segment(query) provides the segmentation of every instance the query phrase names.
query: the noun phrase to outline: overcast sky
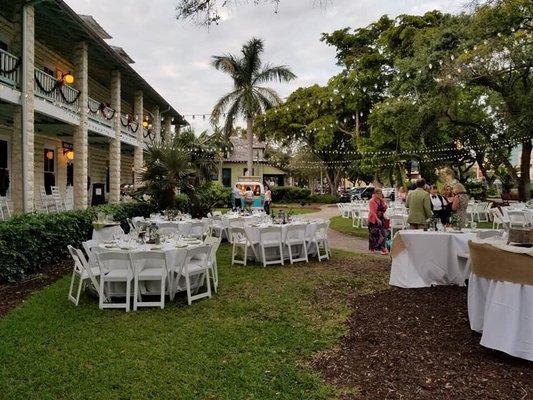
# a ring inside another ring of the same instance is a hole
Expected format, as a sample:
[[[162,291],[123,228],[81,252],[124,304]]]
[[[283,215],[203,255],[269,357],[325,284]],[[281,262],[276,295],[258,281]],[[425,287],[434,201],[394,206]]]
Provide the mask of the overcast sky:
[[[339,70],[335,63],[335,50],[319,41],[321,33],[347,27],[355,28],[366,26],[385,13],[392,17],[402,13],[419,14],[435,9],[450,12],[462,11],[464,0],[331,0],[326,9],[313,6],[313,0],[282,0],[277,14],[272,5],[254,6],[242,6],[237,10],[233,9],[226,13],[220,25],[207,28],[198,26],[189,21],[178,21],[175,17],[176,0],[65,0],[78,13],[92,15],[113,38],[108,43],[123,47],[134,60],[133,67],[182,114],[194,114],[210,113],[215,101],[232,88],[230,78],[210,67],[211,56],[229,53],[238,53],[243,43],[252,37],[262,38],[265,43],[264,59],[275,64],[289,65],[298,78],[288,84],[272,85],[283,98],[299,87],[324,83]],[[208,119],[186,117],[198,133],[204,129],[210,129]]]

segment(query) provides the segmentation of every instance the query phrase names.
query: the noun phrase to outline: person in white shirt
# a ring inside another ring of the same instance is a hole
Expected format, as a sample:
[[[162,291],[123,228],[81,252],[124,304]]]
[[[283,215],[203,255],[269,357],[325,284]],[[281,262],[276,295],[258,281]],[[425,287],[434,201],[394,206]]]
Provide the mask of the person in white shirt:
[[[250,210],[252,209],[254,194],[254,193],[251,187],[249,186],[248,186],[245,192],[245,201],[247,209]]]
[[[236,184],[233,190],[233,194],[235,205],[235,209],[238,210],[242,210],[243,207],[242,202],[242,197],[241,192],[237,184]]]
[[[269,186],[267,185],[265,186],[264,201],[264,209],[266,214],[269,215],[270,215],[270,207],[272,200],[272,193]]]
[[[446,198],[440,194],[436,185],[433,185],[430,190],[430,194],[431,208],[433,212],[433,217],[440,219],[445,226],[448,222],[449,217],[448,206],[448,202]]]

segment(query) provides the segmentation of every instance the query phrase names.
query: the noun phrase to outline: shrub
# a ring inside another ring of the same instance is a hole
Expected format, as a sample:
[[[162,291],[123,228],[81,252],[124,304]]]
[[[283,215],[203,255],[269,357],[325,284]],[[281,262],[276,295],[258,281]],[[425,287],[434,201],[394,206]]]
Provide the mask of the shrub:
[[[26,275],[39,272],[43,267],[63,260],[68,257],[67,244],[79,247],[82,241],[89,239],[92,233],[92,223],[98,212],[102,212],[113,215],[116,220],[121,222],[123,228],[127,228],[126,219],[135,216],[148,216],[151,212],[155,211],[155,207],[145,203],[121,203],[123,204],[106,205],[91,207],[85,210],[78,210],[54,214],[40,214],[34,213],[18,215],[9,220],[0,222],[0,282],[10,282],[19,280]]]
[[[304,201],[308,201],[310,194],[310,190],[306,188],[295,187],[291,186],[277,186],[271,188],[272,194],[272,198],[273,202],[279,202],[286,203]]]
[[[339,196],[331,194],[315,194],[310,196],[309,200],[313,203],[318,203],[331,204],[338,203],[339,201]]]
[[[191,214],[192,217],[197,218],[204,217],[216,207],[226,207],[230,201],[231,189],[222,187],[218,182],[210,182],[194,189],[194,191],[188,194],[178,194],[175,199],[176,209],[182,212]]]

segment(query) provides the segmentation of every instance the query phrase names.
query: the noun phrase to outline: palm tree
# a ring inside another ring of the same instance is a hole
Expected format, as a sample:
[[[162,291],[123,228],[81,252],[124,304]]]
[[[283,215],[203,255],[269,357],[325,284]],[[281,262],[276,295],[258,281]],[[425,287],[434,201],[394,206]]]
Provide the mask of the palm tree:
[[[214,56],[212,64],[216,69],[228,74],[233,80],[234,87],[232,91],[221,98],[213,108],[211,119],[213,124],[217,123],[221,115],[225,112],[226,118],[223,130],[227,133],[231,132],[235,118],[242,117],[246,120],[248,145],[247,169],[250,176],[252,172],[253,154],[253,125],[255,117],[270,108],[280,104],[281,100],[275,90],[260,85],[271,81],[288,82],[297,76],[286,66],[273,66],[269,64],[262,65],[261,55],[264,50],[263,40],[252,37],[241,49],[242,56],[237,56],[230,54],[222,56]]]

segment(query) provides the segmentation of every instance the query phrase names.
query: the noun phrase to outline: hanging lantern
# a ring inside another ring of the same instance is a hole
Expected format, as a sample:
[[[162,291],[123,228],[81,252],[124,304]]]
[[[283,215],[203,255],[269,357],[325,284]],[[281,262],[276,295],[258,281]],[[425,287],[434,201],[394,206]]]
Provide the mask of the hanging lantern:
[[[72,161],[74,158],[75,154],[73,150],[67,150],[65,153],[65,157],[66,157],[68,161]]]
[[[147,129],[149,125],[148,121],[144,120],[142,124],[144,129]]]
[[[70,85],[74,83],[74,76],[72,75],[70,71],[67,73],[62,75],[62,82]]]

